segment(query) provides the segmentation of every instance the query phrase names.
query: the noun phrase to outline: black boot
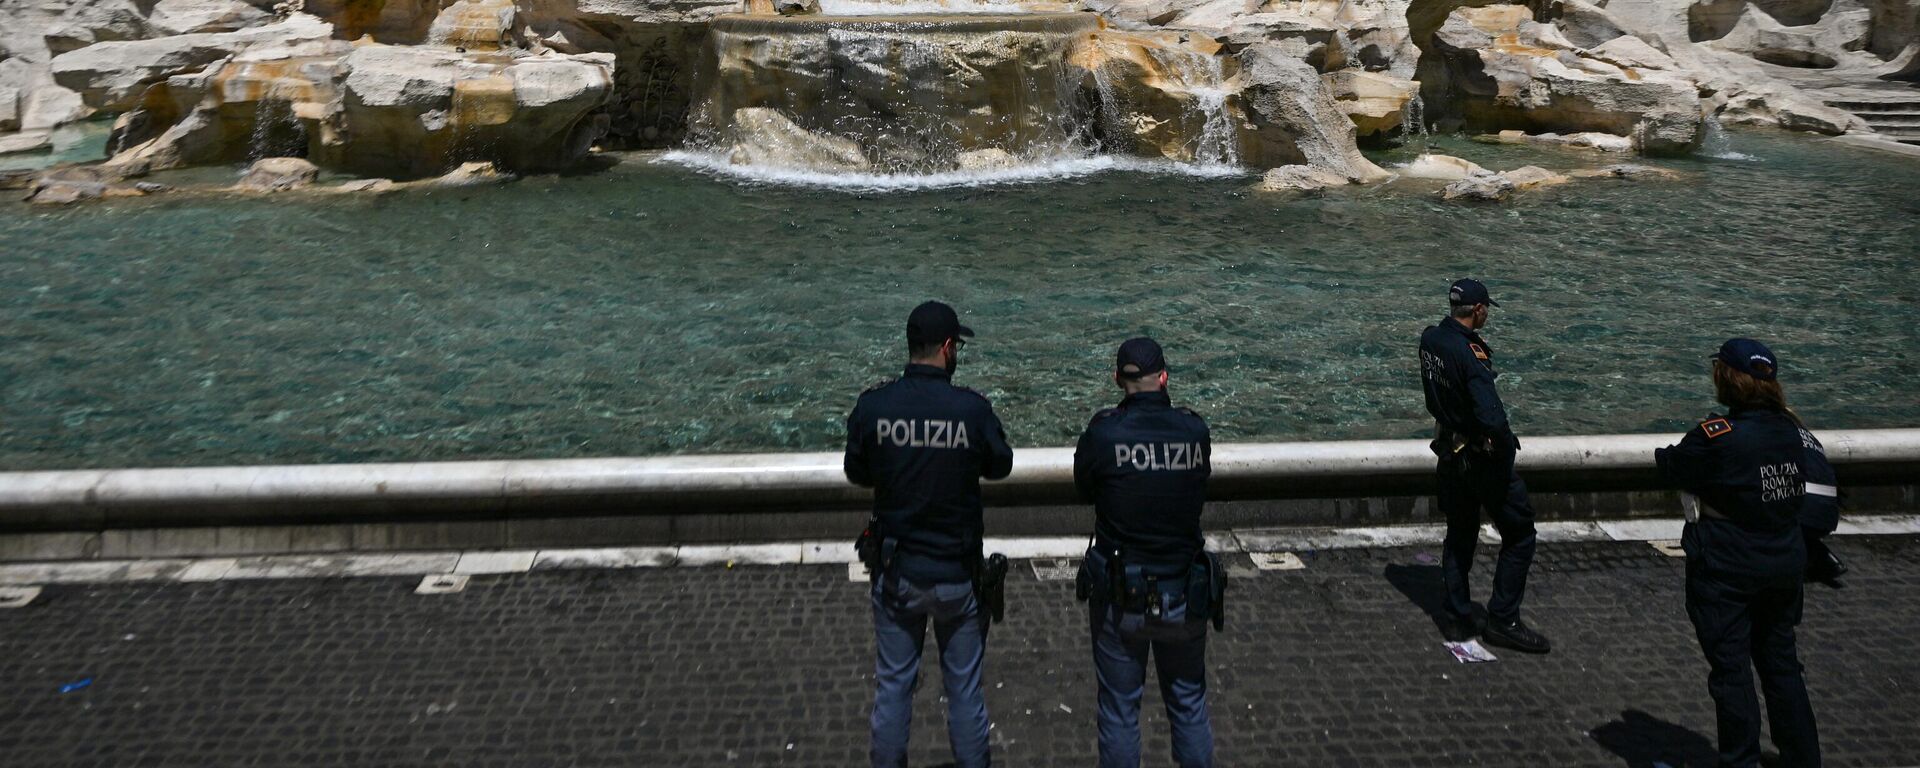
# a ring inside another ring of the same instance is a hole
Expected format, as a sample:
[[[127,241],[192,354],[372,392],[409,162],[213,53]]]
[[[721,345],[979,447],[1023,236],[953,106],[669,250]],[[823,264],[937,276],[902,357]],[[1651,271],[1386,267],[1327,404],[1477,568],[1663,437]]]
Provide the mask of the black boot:
[[[1550,652],[1550,643],[1546,637],[1530,628],[1516,618],[1510,622],[1504,622],[1497,620],[1489,620],[1484,635],[1487,642],[1493,645],[1533,654],[1542,654]]]

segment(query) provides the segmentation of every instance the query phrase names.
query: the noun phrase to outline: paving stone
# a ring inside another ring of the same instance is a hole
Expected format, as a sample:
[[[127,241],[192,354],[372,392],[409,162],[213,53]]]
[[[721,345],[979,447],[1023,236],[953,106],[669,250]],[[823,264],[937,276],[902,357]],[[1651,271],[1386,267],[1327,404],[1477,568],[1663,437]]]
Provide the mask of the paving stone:
[[[561,570],[474,576],[461,594],[415,596],[420,576],[48,585],[34,602],[0,618],[0,761],[10,768],[49,766],[366,765],[394,766],[747,765],[849,766],[865,763],[872,669],[868,585],[849,582],[845,564]],[[1524,610],[1556,643],[1551,656],[1502,653],[1497,664],[1459,665],[1445,652],[1432,619],[1440,591],[1432,546],[1299,552],[1306,570],[1256,572],[1233,581],[1227,629],[1210,640],[1211,702],[1222,764],[1249,766],[1578,766],[1711,765],[1713,715],[1701,660],[1681,603],[1685,559],[1665,557],[1643,542],[1578,542],[1541,546]],[[1920,653],[1920,535],[1847,537],[1833,546],[1853,567],[1846,589],[1810,588],[1800,646],[1830,765],[1909,765],[1920,752]],[[1008,766],[1084,765],[1094,754],[1094,691],[1084,606],[1074,601],[1071,582],[1038,581],[1024,562],[1010,571],[1008,622],[993,628],[986,671],[996,762]],[[948,763],[938,671],[931,666],[916,698],[912,764]],[[1167,722],[1151,685],[1143,714],[1148,767],[1169,765]],[[1475,572],[1478,596],[1485,597],[1492,551],[1483,547]],[[64,695],[59,688],[87,678],[91,685]]]

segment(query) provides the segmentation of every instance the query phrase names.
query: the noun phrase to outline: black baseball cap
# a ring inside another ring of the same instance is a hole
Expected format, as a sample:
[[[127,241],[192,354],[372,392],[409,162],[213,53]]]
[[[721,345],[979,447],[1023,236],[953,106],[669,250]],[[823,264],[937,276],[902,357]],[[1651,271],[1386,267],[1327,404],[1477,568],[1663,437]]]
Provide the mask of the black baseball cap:
[[[1130,378],[1138,378],[1160,372],[1167,368],[1161,347],[1153,339],[1146,337],[1135,337],[1127,340],[1121,344],[1118,350],[1116,362],[1116,370],[1120,375]]]
[[[973,337],[973,330],[959,323],[956,311],[951,306],[937,301],[929,301],[919,305],[910,313],[907,324],[907,337],[909,344],[916,345],[940,343],[959,337]]]
[[[1485,285],[1475,279],[1463,278],[1452,283],[1449,290],[1449,303],[1456,306],[1486,304],[1493,306],[1501,306],[1496,302],[1492,300]]]
[[[1733,338],[1723,343],[1718,352],[1710,357],[1756,379],[1767,381],[1775,380],[1778,368],[1777,359],[1768,347],[1756,340],[1745,338]]]

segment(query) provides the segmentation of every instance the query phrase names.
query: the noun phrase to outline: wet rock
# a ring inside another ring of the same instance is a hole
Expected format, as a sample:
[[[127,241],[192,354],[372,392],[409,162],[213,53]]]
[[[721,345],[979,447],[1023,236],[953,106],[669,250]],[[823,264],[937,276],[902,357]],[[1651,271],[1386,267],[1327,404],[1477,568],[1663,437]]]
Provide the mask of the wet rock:
[[[388,179],[357,179],[327,188],[327,191],[344,194],[382,194],[399,189],[399,185]]]
[[[1611,152],[1630,152],[1633,148],[1632,138],[1624,136],[1591,132],[1562,135],[1553,133],[1529,134],[1515,129],[1492,134],[1481,134],[1472,137],[1475,142],[1494,144],[1528,144],[1580,148]]]
[[[1405,109],[1418,91],[1418,83],[1384,74],[1357,70],[1344,70],[1323,76],[1335,98],[1337,106],[1353,121],[1358,137],[1383,136],[1400,131],[1405,123]]]
[[[21,125],[22,102],[32,74],[30,65],[24,61],[16,59],[0,59],[0,131],[12,131],[20,129]]]
[[[319,168],[304,158],[278,157],[262,159],[253,163],[242,178],[233,187],[239,191],[270,193],[289,191],[310,186],[318,176]]]
[[[172,191],[172,187],[157,182],[143,181],[133,183],[131,187],[145,194],[158,194]]]
[[[777,13],[784,16],[790,16],[816,14],[821,12],[819,0],[775,0],[774,8]]]
[[[1678,178],[1679,174],[1671,170],[1638,164],[1617,164],[1598,169],[1584,169],[1571,172],[1572,176],[1578,178],[1604,178],[1640,180],[1647,179],[1671,179]]]
[[[1549,0],[1545,5],[1545,15],[1567,40],[1580,47],[1590,49],[1627,35],[1622,23],[1614,18],[1607,10],[1583,0]]]
[[[98,199],[104,196],[107,189],[107,184],[96,182],[54,180],[44,181],[37,185],[27,199],[29,203],[40,205],[66,205],[86,200]]]
[[[1424,82],[1469,129],[1519,129],[1537,133],[1597,132],[1634,137],[1639,150],[1651,154],[1689,153],[1700,139],[1701,114],[1696,82],[1682,72],[1624,67],[1573,43],[1551,25],[1536,23],[1526,6],[1491,6],[1455,10],[1432,38],[1440,73]]]
[[[1434,154],[1423,154],[1411,162],[1397,168],[1400,175],[1410,178],[1453,181],[1462,180],[1473,176],[1490,173],[1486,169],[1472,162],[1453,156]]]
[[[1667,50],[1679,67],[1699,80],[1701,91],[1712,93],[1711,104],[1722,123],[1767,126],[1837,135],[1852,130],[1866,130],[1866,125],[1853,114],[1826,106],[1822,101],[1773,76],[1758,62],[1743,55],[1688,43],[1669,43]]]
[[[1516,188],[1516,183],[1501,175],[1484,171],[1451,183],[1445,187],[1442,193],[1443,199],[1449,201],[1494,202],[1505,200]]]
[[[513,0],[458,0],[438,13],[428,30],[428,40],[431,44],[458,47],[468,51],[496,51],[510,44],[516,23],[516,7]]]
[[[1351,183],[1346,177],[1328,170],[1304,165],[1287,165],[1268,170],[1255,189],[1271,192],[1289,192],[1318,194],[1329,188],[1345,186]]]
[[[511,180],[514,176],[503,172],[494,164],[487,162],[467,162],[446,173],[421,183],[427,186],[444,187],[461,187],[500,183]]]
[[[46,149],[51,146],[50,132],[45,130],[27,131],[8,134],[0,134],[0,155],[36,151]]]
[[[0,170],[0,190],[24,190],[32,187],[38,174],[38,170],[30,169],[14,169],[10,170]]]
[[[1570,183],[1571,177],[1535,166],[1525,166],[1504,172],[1499,175],[1511,182],[1516,190],[1522,191]]]
[[[1237,55],[1240,69],[1232,84],[1246,118],[1241,129],[1240,145],[1243,161],[1258,168],[1303,164],[1327,170],[1354,181],[1367,182],[1383,180],[1391,176],[1359,153],[1353,124],[1335,103],[1332,93],[1316,71],[1275,46],[1263,43],[1250,46]]]
[[[1018,160],[1013,155],[999,148],[986,148],[959,153],[957,157],[959,168],[964,171],[982,171],[1003,169],[1017,166]]]
[[[1108,146],[1131,154],[1185,161],[1225,162],[1237,140],[1227,111],[1221,62],[1215,57],[1221,47],[1205,37],[1174,32],[1125,32],[1103,31],[1087,37],[1072,48],[1067,62],[1088,73],[1088,87],[1101,95],[1102,120]]]
[[[781,112],[766,108],[744,108],[734,111],[732,119],[732,151],[729,158],[733,164],[799,168],[823,171],[866,171],[870,166],[858,143],[848,139],[818,134],[802,128]]]

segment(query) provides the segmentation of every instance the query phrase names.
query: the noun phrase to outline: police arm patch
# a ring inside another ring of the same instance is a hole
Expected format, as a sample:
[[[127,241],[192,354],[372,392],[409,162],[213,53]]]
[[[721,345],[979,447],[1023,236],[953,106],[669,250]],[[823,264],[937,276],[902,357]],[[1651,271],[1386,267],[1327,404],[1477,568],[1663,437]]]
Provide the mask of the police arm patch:
[[[1699,424],[1707,438],[1712,439],[1731,432],[1732,426],[1728,420],[1720,417],[1706,419]]]
[[[1480,361],[1485,362],[1490,360],[1490,355],[1486,349],[1480,344],[1470,342],[1469,346],[1476,359]]]

